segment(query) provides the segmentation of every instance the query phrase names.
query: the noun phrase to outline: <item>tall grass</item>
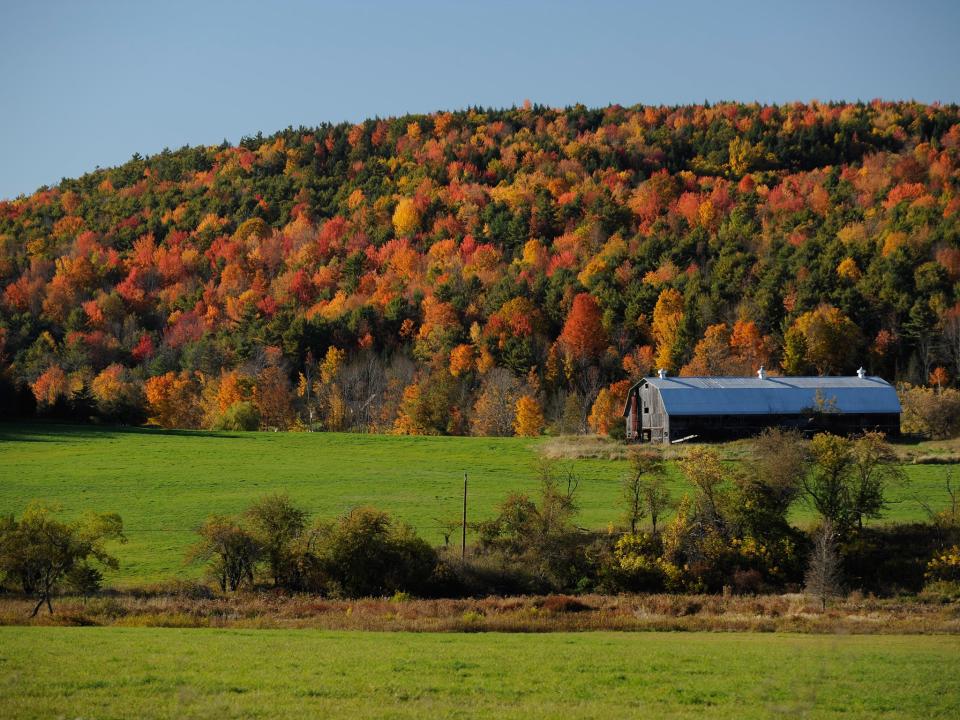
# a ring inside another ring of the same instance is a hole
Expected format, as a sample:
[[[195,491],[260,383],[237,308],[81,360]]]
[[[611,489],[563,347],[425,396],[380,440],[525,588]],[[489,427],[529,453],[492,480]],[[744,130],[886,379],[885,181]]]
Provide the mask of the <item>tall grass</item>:
[[[220,596],[184,585],[182,592],[146,592],[138,594],[108,594],[92,598],[70,597],[57,601],[55,614],[29,619],[30,600],[7,597],[0,601],[0,625],[93,625],[131,627],[300,628],[343,630],[439,632],[539,632],[608,630],[649,631],[801,632],[805,633],[910,634],[915,633],[960,634],[960,605],[913,600],[879,599],[854,594],[833,603],[823,613],[816,599],[798,595],[737,596],[660,594],[612,596],[536,596],[465,599],[412,600],[404,597],[345,600],[264,592]]]

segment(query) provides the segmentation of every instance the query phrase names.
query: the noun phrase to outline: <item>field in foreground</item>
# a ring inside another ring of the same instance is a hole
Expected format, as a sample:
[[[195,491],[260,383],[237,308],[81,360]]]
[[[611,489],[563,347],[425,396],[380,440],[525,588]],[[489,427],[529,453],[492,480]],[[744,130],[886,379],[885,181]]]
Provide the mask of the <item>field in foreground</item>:
[[[502,634],[438,634],[92,628],[0,628],[0,716],[26,719],[57,716],[111,718],[196,717],[237,718],[352,717],[607,718],[611,717],[728,718],[794,717],[951,718],[960,713],[960,640],[954,637],[824,636],[676,633],[636,634],[603,633],[534,635]]]
[[[431,542],[442,543],[441,523],[460,518],[463,471],[470,472],[470,520],[489,517],[510,490],[535,490],[535,466],[542,441],[519,438],[417,437],[323,433],[219,433],[32,424],[0,426],[0,512],[18,512],[33,498],[59,503],[68,514],[86,509],[120,512],[129,542],[118,550],[122,570],[108,574],[108,582],[122,586],[198,575],[199,568],[183,566],[186,550],[196,539],[195,530],[208,514],[237,512],[265,493],[283,491],[319,517],[333,517],[360,503],[387,509],[411,524]],[[590,458],[572,461],[581,480],[578,497],[581,508],[578,524],[599,529],[620,520],[619,484],[628,467],[626,461]],[[903,521],[924,519],[920,499],[940,508],[945,504],[944,479],[950,465],[905,465],[910,483],[891,492],[892,504],[885,519]],[[670,487],[676,497],[689,488],[673,469]],[[808,510],[798,509],[793,518],[802,523],[812,518]]]

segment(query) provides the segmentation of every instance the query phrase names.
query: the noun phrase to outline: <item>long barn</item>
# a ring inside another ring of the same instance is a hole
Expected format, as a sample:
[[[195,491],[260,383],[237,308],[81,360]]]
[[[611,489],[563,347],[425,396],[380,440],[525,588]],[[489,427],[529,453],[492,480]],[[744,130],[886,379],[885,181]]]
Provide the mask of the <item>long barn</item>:
[[[748,436],[773,426],[805,430],[826,430],[839,433],[879,430],[891,435],[899,435],[901,406],[895,389],[882,378],[866,375],[862,368],[854,377],[771,377],[761,369],[757,377],[667,377],[663,370],[655,377],[643,378],[630,389],[623,414],[626,419],[627,440],[668,443],[682,440]]]

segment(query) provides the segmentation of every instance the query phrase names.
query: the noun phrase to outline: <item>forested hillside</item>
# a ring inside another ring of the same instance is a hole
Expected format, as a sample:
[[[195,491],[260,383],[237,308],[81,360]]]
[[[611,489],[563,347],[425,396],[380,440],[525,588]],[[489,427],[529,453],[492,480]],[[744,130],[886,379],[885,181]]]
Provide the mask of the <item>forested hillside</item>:
[[[476,110],[302,128],[228,144],[163,152],[0,203],[0,353],[3,412],[193,427],[314,427],[419,433],[538,434],[546,424],[559,431],[612,431],[629,381],[658,367],[686,374],[750,374],[762,364],[784,374],[852,373],[859,365],[892,381],[947,384],[960,375],[960,128],[957,107],[874,101],[869,104],[718,105],[714,106]]]

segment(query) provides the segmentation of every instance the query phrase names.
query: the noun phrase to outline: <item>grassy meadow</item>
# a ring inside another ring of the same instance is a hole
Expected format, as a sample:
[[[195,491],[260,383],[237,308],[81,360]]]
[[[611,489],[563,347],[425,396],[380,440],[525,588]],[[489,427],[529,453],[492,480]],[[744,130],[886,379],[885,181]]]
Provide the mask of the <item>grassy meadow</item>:
[[[392,511],[436,544],[443,541],[442,522],[460,520],[463,472],[469,472],[469,519],[488,518],[510,490],[535,490],[536,464],[544,441],[519,438],[415,437],[325,433],[221,433],[31,424],[0,426],[0,512],[19,512],[33,498],[60,504],[68,514],[86,509],[120,512],[129,542],[118,550],[122,569],[108,575],[108,582],[121,586],[199,574],[199,568],[184,565],[185,550],[195,541],[194,530],[208,514],[237,512],[264,493],[284,491],[318,517],[333,517],[356,505],[369,504]],[[582,458],[569,461],[580,478],[578,522],[584,527],[601,528],[619,519],[619,483],[628,468],[625,460]],[[945,505],[944,479],[952,465],[907,465],[908,484],[890,492],[892,503],[885,519],[899,521],[924,519],[919,499],[938,507]],[[686,489],[685,483],[673,467],[670,486],[678,498]],[[811,520],[811,511],[798,507],[794,519],[800,524]]]
[[[848,636],[769,634],[641,633],[467,634],[336,632],[305,630],[203,630],[124,628],[20,628],[0,628],[0,716],[25,719],[50,717],[143,718],[178,717],[258,718],[345,717],[607,718],[611,717],[720,718],[806,717],[955,718],[960,712],[960,638],[945,636]]]

